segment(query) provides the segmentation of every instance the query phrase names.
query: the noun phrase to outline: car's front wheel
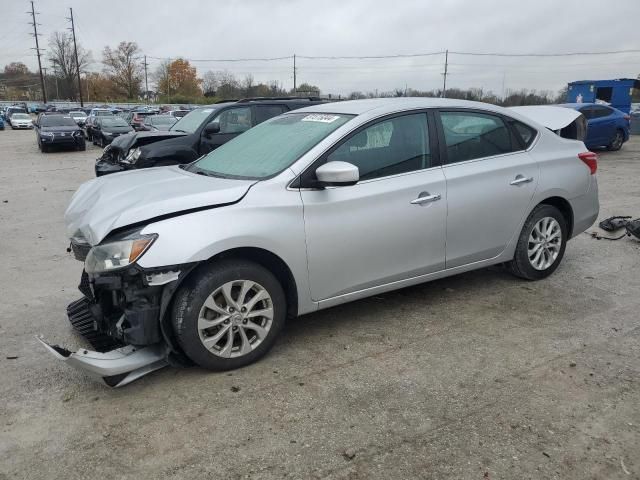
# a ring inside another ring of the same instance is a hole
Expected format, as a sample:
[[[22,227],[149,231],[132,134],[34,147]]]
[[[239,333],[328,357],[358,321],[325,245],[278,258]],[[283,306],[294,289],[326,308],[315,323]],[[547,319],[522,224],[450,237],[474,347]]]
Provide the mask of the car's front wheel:
[[[568,236],[567,222],[562,213],[554,206],[542,204],[537,206],[531,213],[524,224],[517,243],[514,259],[508,264],[511,272],[517,276],[529,280],[539,280],[552,274],[559,265],[563,257]]]
[[[205,368],[215,370],[225,370],[237,368],[252,363],[267,353],[274,343],[285,322],[286,312],[286,301],[282,287],[273,274],[259,264],[243,260],[229,259],[217,263],[196,273],[176,294],[172,315],[173,326],[178,343],[188,357],[197,364]]]

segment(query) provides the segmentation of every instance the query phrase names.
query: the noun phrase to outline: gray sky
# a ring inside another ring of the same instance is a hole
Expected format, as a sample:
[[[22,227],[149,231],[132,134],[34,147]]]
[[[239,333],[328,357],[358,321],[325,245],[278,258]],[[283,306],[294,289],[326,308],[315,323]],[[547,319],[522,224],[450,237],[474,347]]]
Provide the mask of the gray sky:
[[[147,55],[154,57],[184,57],[190,59],[215,59],[300,56],[353,56],[410,54],[440,51],[522,53],[548,53],[639,49],[640,0],[601,1],[585,0],[485,0],[481,2],[465,0],[322,0],[227,0],[223,1],[203,0],[35,0],[43,48],[52,32],[68,27],[68,7],[73,7],[78,41],[94,55],[91,70],[101,71],[101,52],[105,45],[114,46],[122,40],[135,41]],[[486,57],[450,55],[448,87],[481,87],[501,95],[504,83],[506,89],[521,88],[558,90],[569,81],[590,78],[636,77],[640,72],[640,53],[556,58]],[[366,60],[298,60],[298,83],[308,82],[319,86],[324,93],[342,93],[399,88],[431,89],[441,87],[444,55],[427,57]],[[0,65],[15,61],[23,61],[34,70],[37,66],[26,12],[31,6],[26,0],[0,0],[3,21],[0,31]],[[270,62],[194,62],[200,75],[209,70],[228,70],[239,76],[252,73],[256,81],[278,80],[285,87],[292,87],[292,61],[288,59]],[[149,59],[150,69],[156,68],[160,60]]]

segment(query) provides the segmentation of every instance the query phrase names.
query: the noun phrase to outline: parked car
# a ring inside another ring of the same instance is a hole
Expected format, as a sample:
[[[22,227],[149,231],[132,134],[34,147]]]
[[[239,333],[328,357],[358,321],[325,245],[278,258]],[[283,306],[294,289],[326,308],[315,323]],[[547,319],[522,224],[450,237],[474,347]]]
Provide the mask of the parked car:
[[[134,131],[132,127],[125,122],[122,118],[115,116],[104,116],[100,117],[96,117],[92,127],[92,138],[93,144],[104,147],[112,142],[115,138],[128,133]]]
[[[40,118],[36,128],[36,135],[39,148],[44,153],[50,151],[52,147],[72,147],[78,150],[86,150],[85,141],[82,130],[71,117],[60,115],[45,115]]]
[[[144,118],[144,121],[139,131],[168,131],[171,127],[171,126],[177,122],[178,118],[168,115],[152,115]]]
[[[314,97],[300,98],[293,97],[276,99],[247,99],[236,102],[224,102],[195,109],[179,120],[167,132],[143,132],[117,139],[96,162],[95,171],[98,176],[125,170],[189,163],[225,143],[250,128],[274,116],[306,106],[322,103],[320,99]]]
[[[166,114],[174,117],[177,119],[179,119],[183,117],[191,111],[189,110],[170,110],[164,113]]]
[[[585,117],[587,121],[587,134],[584,142],[588,148],[606,147],[607,149],[615,151],[620,150],[624,143],[629,140],[630,128],[630,115],[607,105],[592,103],[567,103],[559,106],[573,109],[582,113]]]
[[[568,240],[590,227],[598,215],[597,154],[587,151],[584,142],[562,138],[526,117],[498,106],[450,99],[388,98],[315,105],[270,119],[190,164],[125,173],[87,181],[74,195],[64,217],[74,254],[84,265],[80,288],[85,297],[67,307],[71,323],[104,351],[121,348],[108,354],[48,347],[58,358],[107,378],[110,385],[122,385],[171,361],[189,360],[207,369],[234,369],[258,360],[272,347],[288,316],[300,315],[361,298],[495,264],[506,264],[517,277],[536,281],[551,275],[560,265]]]
[[[149,111],[145,109],[146,110],[135,111],[131,111],[123,115],[123,117],[127,123],[131,125],[136,131],[140,131],[144,130],[143,126],[145,118],[149,116],[154,115],[154,113]]]
[[[0,118],[0,130],[4,130],[5,128],[4,120],[3,119],[1,115]]]
[[[21,106],[17,106],[13,105],[6,108],[4,114],[5,119],[11,126],[11,116],[15,113],[27,114],[27,110]]]
[[[90,113],[85,121],[83,129],[85,137],[88,141],[93,141],[93,125],[97,117],[114,117],[113,113],[108,109],[100,108],[91,109]]]
[[[83,127],[85,123],[87,118],[87,114],[83,111],[69,111],[69,116],[74,119],[78,125],[82,128]]]
[[[27,113],[16,112],[11,114],[9,118],[9,122],[12,129],[29,129],[33,128],[33,124],[31,116]]]

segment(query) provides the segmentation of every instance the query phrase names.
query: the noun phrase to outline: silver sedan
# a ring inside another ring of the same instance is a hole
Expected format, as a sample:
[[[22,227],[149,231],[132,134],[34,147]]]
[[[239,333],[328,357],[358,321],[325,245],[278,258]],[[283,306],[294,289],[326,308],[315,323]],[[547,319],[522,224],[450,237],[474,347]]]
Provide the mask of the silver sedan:
[[[84,184],[74,196],[65,217],[76,257],[85,262],[81,287],[85,297],[69,307],[70,322],[96,344],[129,348],[87,357],[86,353],[56,352],[71,363],[122,384],[166,363],[168,357],[187,359],[209,369],[233,369],[257,360],[272,347],[286,319],[376,294],[496,264],[506,264],[515,275],[526,280],[541,280],[559,268],[568,240],[588,228],[598,216],[597,157],[578,140],[566,139],[518,112],[486,104],[444,99],[397,98],[331,103],[310,107],[275,117],[246,132],[188,166],[147,169],[99,178]]]

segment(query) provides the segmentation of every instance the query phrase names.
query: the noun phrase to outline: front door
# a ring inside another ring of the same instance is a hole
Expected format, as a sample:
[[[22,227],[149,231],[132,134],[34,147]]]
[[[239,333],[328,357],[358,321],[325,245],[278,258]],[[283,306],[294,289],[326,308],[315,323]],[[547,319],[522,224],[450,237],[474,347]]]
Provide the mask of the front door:
[[[302,189],[309,273],[312,298],[317,301],[441,270],[444,266],[445,241],[446,201],[445,181],[441,167],[434,162],[431,153],[426,112],[389,118],[378,121],[348,137],[320,161],[345,161],[357,166],[360,172],[360,180],[356,185],[319,189]]]
[[[239,107],[232,107],[224,110],[213,118],[209,123],[217,122],[219,125],[219,132],[214,134],[206,134],[203,130],[200,146],[200,154],[203,155],[217,148],[252,127],[251,110],[250,106],[241,106]]]
[[[539,170],[536,162],[531,158],[500,116],[470,111],[442,111],[440,115],[443,140],[446,146],[446,162],[443,169],[447,187],[447,230],[446,267],[451,268],[492,258],[500,254],[518,231],[519,226],[528,209],[538,182]]]

